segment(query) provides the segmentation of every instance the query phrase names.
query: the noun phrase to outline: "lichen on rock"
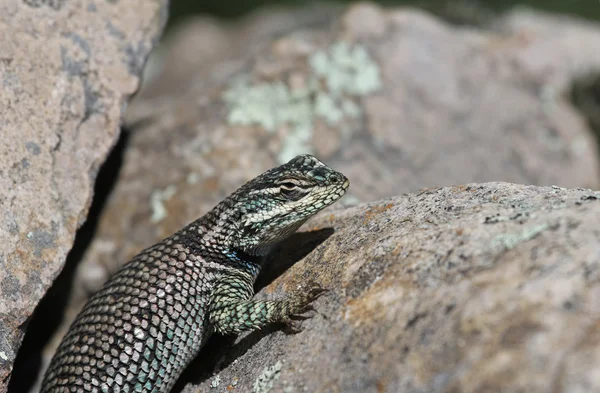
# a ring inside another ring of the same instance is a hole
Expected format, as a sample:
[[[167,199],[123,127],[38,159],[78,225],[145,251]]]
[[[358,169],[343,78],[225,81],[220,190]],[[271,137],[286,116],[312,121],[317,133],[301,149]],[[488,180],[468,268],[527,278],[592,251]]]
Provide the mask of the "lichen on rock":
[[[353,45],[341,40],[325,50],[318,51],[310,55],[308,62],[310,71],[306,79],[305,87],[293,89],[280,81],[251,83],[246,75],[237,76],[222,96],[228,106],[228,123],[248,126],[257,125],[272,133],[276,132],[281,127],[289,126],[291,129],[279,155],[279,161],[282,163],[303,152],[312,153],[311,143],[314,122],[318,119],[322,119],[332,126],[336,126],[344,117],[359,118],[363,112],[354,99],[374,93],[383,87],[378,66],[364,47],[358,44]]]

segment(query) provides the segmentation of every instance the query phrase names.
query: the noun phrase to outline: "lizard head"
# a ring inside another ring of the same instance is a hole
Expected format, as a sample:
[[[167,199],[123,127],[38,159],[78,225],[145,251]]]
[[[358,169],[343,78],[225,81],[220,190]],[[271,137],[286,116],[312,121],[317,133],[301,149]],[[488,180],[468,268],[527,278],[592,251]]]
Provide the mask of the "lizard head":
[[[313,156],[305,154],[297,156],[281,166],[271,169],[242,186],[232,197],[235,201],[240,225],[233,241],[242,251],[257,255],[264,254],[275,244],[292,234],[309,218],[342,197],[350,185],[345,176],[329,167]]]

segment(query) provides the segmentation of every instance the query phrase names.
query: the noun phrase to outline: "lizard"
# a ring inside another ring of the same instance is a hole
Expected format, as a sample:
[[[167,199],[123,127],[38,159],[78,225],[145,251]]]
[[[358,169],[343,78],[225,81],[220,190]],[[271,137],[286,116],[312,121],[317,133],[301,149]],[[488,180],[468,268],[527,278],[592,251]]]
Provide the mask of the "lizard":
[[[349,187],[349,179],[311,155],[303,154],[250,180],[204,215],[158,243],[143,250],[121,268],[86,302],[60,343],[44,375],[40,393],[84,392],[89,393],[168,393],[184,369],[199,352],[209,336],[214,333],[233,334],[259,329],[271,323],[281,323],[294,328],[293,317],[311,309],[311,303],[326,290],[313,282],[307,289],[293,293],[281,300],[253,300],[253,286],[265,257],[275,246],[294,232],[310,217],[341,198]]]

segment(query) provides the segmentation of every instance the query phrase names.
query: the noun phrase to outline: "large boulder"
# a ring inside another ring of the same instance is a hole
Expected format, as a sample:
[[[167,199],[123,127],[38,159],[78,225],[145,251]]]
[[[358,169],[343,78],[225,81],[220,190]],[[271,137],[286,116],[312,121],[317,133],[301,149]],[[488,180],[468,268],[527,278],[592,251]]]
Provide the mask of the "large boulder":
[[[314,280],[331,290],[316,301],[313,317],[302,322],[303,331],[292,336],[282,331],[255,332],[233,340],[214,339],[187,371],[180,384],[184,393],[223,391],[282,393],[286,392],[409,393],[442,392],[468,392],[539,393],[555,391],[577,393],[600,391],[600,342],[598,322],[600,318],[600,192],[496,183],[487,183],[426,190],[324,214],[307,225],[303,231],[286,242],[268,263],[273,266],[299,261],[258,295],[262,298],[280,298]]]
[[[71,248],[76,230],[85,220],[97,171],[119,136],[122,117],[128,99],[138,88],[141,73],[147,56],[159,36],[166,18],[166,0],[103,1],[24,0],[0,2],[0,187],[0,212],[2,219],[0,226],[0,392],[6,391],[12,367],[28,320],[38,302],[60,271]]]

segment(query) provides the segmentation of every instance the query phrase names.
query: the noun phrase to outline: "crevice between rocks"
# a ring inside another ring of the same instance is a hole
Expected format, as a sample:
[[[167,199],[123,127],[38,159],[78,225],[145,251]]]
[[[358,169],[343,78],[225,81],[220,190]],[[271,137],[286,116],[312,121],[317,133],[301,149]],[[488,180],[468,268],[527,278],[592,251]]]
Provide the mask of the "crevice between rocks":
[[[17,355],[8,387],[8,393],[28,393],[34,385],[42,364],[42,351],[54,334],[61,322],[70,295],[75,272],[94,236],[101,213],[117,181],[122,164],[126,147],[128,143],[129,134],[126,130],[122,130],[118,141],[101,167],[95,182],[93,199],[88,214],[87,219],[77,232],[72,249],[68,255],[63,269],[36,308],[27,325],[24,339]]]

